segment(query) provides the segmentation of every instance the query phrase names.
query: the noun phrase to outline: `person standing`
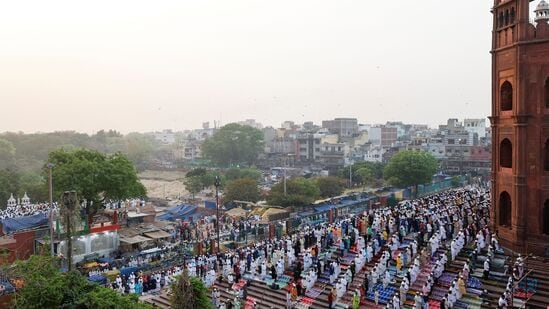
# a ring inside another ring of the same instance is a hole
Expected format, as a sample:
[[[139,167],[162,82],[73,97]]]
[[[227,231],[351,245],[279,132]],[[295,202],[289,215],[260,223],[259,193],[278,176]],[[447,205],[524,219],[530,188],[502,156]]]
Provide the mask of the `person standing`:
[[[335,288],[332,288],[329,294],[328,295],[328,308],[330,309],[334,308],[333,305],[335,298],[336,295]]]
[[[360,298],[358,290],[354,293],[352,300],[352,308],[354,309],[358,309],[360,304]]]
[[[491,259],[487,258],[484,263],[483,272],[483,278],[486,279],[488,278],[490,271],[490,260]]]

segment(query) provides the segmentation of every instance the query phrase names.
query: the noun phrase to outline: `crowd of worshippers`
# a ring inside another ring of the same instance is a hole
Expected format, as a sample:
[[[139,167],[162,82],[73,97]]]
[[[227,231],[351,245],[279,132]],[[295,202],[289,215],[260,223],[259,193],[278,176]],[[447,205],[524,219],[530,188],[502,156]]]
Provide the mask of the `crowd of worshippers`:
[[[247,234],[257,235],[260,229],[259,223],[262,217],[258,216],[253,216],[248,218],[234,219],[228,216],[225,216],[220,221],[220,234],[222,238],[234,241],[241,241],[245,239]],[[190,224],[179,226],[176,232],[178,238],[189,241],[207,241],[216,237],[217,233],[215,222],[215,216],[206,216],[199,221],[195,222],[190,218]]]
[[[139,207],[143,207],[146,203],[145,200],[141,199],[129,199],[125,200],[108,200],[103,203],[104,207],[107,209],[113,209],[129,208],[134,209],[139,206]]]
[[[129,275],[118,275],[115,280],[111,285],[112,289],[116,290],[123,294],[133,294],[142,295],[143,293],[154,292],[158,292],[165,287],[169,287],[171,283],[175,281],[177,276],[181,275],[184,270],[180,267],[176,266],[166,270],[146,274],[141,271],[128,274]]]
[[[505,290],[502,294],[498,300],[498,306],[502,308],[506,308],[511,305],[514,291],[515,291],[517,283],[523,278],[524,274],[524,258],[519,254],[513,266],[512,272],[508,279]],[[489,260],[488,258],[485,262],[485,271],[486,269],[486,265],[487,261],[489,265]],[[486,272],[484,276],[487,276]],[[490,266],[488,265],[488,270]]]
[[[400,287],[387,304],[387,308],[400,308],[405,300],[407,292],[427,265],[434,265],[428,269],[428,280],[414,298],[414,308],[427,308],[429,295],[436,279],[440,277],[447,263],[453,261],[466,244],[474,242],[477,254],[488,246],[488,256],[500,249],[496,237],[488,230],[489,212],[489,192],[476,186],[444,192],[415,200],[402,202],[394,207],[366,211],[362,214],[349,216],[333,223],[325,223],[304,227],[294,234],[277,239],[263,241],[229,252],[193,257],[187,260],[175,270],[160,274],[160,282],[186,268],[191,276],[200,277],[209,288],[218,280],[225,280],[230,284],[237,282],[244,276],[259,280],[272,279],[272,288],[277,288],[276,282],[288,269],[292,268],[294,277],[288,291],[288,307],[292,306],[313,286],[320,275],[326,272],[333,287],[328,296],[330,309],[346,294],[357,273],[379,253],[381,259],[367,272],[361,290],[350,291],[353,295],[353,306],[358,305],[366,293],[374,291],[374,302],[379,303],[379,284],[385,287],[396,282],[388,270],[389,262],[396,261],[397,275],[403,277]],[[465,283],[469,277],[470,265],[466,263],[442,300],[441,308],[451,308],[465,293]],[[341,256],[332,261],[324,251],[335,245],[344,257],[352,247],[357,252],[346,271],[341,275]],[[234,300],[221,301],[214,290],[212,294],[216,307],[223,307]],[[447,254],[438,254],[440,246],[447,248]],[[485,265],[485,275],[489,275],[490,259]],[[415,239],[410,242],[404,242],[404,237]],[[132,281],[139,283],[135,276]]]
[[[51,208],[48,203],[32,204],[24,204],[8,205],[5,210],[0,210],[0,219],[13,218],[21,217],[30,216],[38,214],[47,214],[50,212]],[[54,212],[57,211],[57,203],[54,203]]]

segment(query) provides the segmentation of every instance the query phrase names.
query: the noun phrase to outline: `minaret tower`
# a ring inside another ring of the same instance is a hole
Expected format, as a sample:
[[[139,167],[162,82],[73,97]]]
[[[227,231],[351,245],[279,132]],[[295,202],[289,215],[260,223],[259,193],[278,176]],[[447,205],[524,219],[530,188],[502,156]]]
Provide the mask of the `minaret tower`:
[[[545,0],[540,1],[535,12],[535,19],[530,20],[530,3],[534,0],[495,0],[493,10],[492,73],[492,117],[491,115],[492,137],[492,226],[497,232],[504,247],[517,252],[542,254],[549,249],[549,24],[549,6]]]

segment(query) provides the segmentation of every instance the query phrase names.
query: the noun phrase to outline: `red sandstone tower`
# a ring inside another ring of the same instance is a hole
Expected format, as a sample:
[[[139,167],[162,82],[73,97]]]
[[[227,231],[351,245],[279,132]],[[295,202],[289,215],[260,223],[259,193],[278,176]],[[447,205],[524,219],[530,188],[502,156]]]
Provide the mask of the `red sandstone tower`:
[[[501,245],[516,252],[543,254],[549,249],[549,24],[549,4],[541,0],[531,16],[530,0],[495,0],[493,11],[492,76],[492,114],[491,118],[493,151],[492,170],[492,224],[499,234]]]

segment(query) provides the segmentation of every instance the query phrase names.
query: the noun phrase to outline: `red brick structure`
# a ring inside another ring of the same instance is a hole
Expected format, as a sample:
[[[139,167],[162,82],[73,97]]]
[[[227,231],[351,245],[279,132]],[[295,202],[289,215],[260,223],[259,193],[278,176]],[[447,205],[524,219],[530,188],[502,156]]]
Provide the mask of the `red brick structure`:
[[[492,162],[492,225],[497,231],[503,246],[516,252],[544,254],[549,245],[549,24],[549,5],[543,0],[536,0],[537,8],[531,15],[530,3],[534,0],[495,0],[493,12],[492,75],[492,117],[490,117],[493,137]]]
[[[0,238],[0,265],[5,264],[10,264],[17,260],[25,260],[29,258],[35,251],[34,244],[36,237],[36,230],[30,230],[28,231],[21,231],[11,235],[2,235]]]

